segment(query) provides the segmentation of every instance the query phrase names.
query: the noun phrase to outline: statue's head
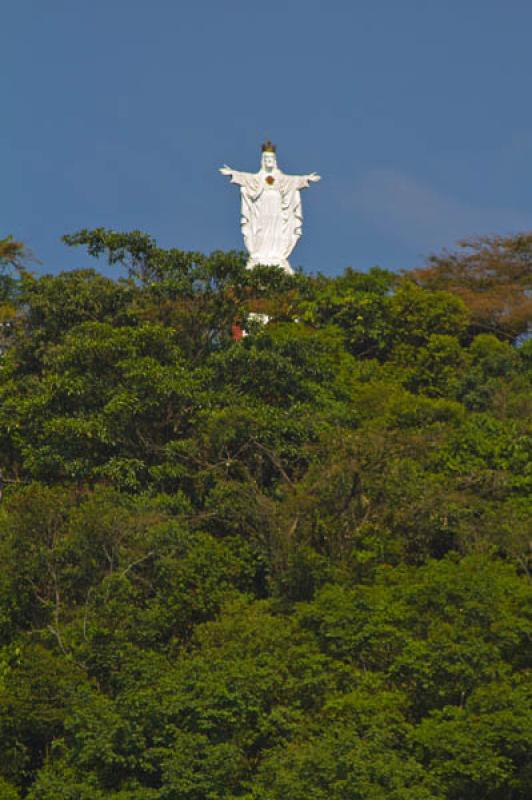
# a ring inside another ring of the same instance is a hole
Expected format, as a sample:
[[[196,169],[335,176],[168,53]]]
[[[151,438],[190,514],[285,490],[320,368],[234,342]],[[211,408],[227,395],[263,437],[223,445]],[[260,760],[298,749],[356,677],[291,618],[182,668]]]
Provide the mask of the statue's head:
[[[262,145],[262,149],[261,168],[268,172],[272,172],[277,166],[276,157],[276,147],[269,140]]]

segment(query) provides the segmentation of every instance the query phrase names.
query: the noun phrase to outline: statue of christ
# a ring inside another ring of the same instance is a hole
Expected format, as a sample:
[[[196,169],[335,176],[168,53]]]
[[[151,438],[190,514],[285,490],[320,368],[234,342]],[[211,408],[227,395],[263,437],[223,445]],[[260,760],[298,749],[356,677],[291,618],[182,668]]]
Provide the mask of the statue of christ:
[[[261,169],[256,173],[239,172],[225,165],[220,172],[231,177],[231,182],[240,186],[241,196],[241,225],[245,246],[249,254],[247,267],[252,268],[257,265],[276,265],[292,273],[288,259],[302,233],[302,210],[300,190],[308,187],[311,182],[320,181],[320,176],[315,173],[301,176],[286,175],[277,166],[275,145],[268,141],[262,147]]]

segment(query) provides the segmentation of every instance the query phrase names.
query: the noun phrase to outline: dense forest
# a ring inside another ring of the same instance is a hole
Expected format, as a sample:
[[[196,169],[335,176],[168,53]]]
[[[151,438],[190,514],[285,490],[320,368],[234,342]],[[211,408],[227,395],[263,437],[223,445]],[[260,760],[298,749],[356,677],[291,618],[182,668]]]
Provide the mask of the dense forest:
[[[532,235],[476,239],[429,258],[423,268],[396,273],[377,268],[363,273],[348,267],[339,277],[288,275],[273,267],[247,271],[242,253],[164,251],[148,235],[95,229],[64,237],[66,246],[77,247],[83,270],[37,276],[21,243],[4,238],[0,249],[0,800],[529,800],[532,792],[531,571]]]

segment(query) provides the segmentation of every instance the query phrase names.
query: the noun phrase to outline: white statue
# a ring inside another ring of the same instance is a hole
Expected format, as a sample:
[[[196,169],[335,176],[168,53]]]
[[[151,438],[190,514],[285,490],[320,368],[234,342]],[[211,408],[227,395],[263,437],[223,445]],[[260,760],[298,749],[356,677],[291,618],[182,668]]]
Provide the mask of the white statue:
[[[219,170],[222,174],[231,176],[231,182],[241,186],[241,225],[245,246],[249,253],[247,267],[252,268],[257,265],[277,265],[292,273],[288,259],[302,233],[302,210],[300,190],[308,187],[311,182],[320,181],[320,176],[315,173],[301,176],[285,175],[277,166],[275,145],[268,141],[262,147],[261,170],[256,173],[239,172],[225,165]]]

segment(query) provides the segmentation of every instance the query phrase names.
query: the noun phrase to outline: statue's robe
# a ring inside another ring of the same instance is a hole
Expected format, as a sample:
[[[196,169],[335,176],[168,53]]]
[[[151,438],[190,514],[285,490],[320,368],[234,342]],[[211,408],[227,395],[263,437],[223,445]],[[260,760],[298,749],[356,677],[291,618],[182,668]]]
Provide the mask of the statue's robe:
[[[309,176],[296,176],[286,175],[276,168],[271,173],[262,169],[257,173],[238,172],[231,169],[231,182],[239,185],[241,193],[241,226],[245,245],[250,255],[247,266],[250,268],[258,264],[280,266],[292,273],[288,259],[302,233],[302,225],[303,217],[300,190],[309,186]]]

